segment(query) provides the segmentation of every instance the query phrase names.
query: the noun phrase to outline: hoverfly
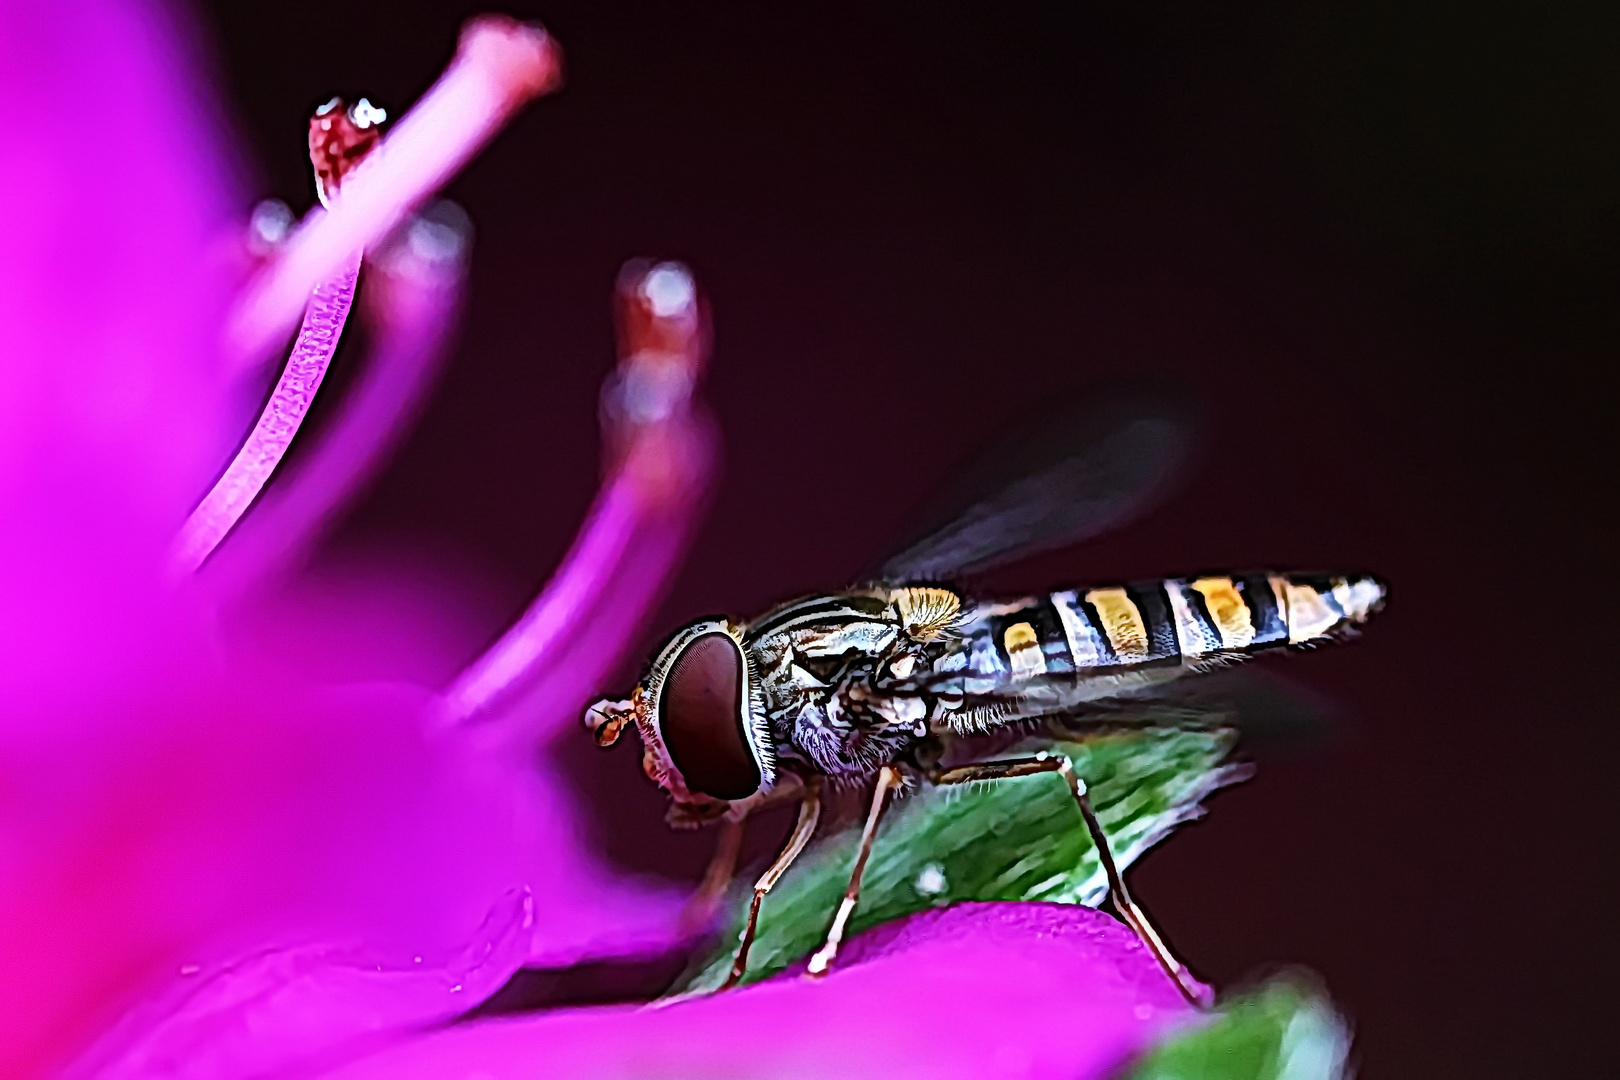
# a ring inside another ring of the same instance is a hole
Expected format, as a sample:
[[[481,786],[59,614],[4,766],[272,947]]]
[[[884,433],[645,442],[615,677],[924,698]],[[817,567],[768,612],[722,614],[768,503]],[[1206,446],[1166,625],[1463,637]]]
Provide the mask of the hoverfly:
[[[1307,646],[1349,634],[1381,606],[1386,588],[1367,574],[1229,573],[1070,589],[1008,600],[979,599],[958,586],[969,575],[1095,534],[1136,512],[1160,486],[1183,451],[1185,425],[1159,402],[1132,394],[1103,403],[1069,424],[1047,425],[1046,446],[1022,442],[1011,465],[984,471],[959,511],[880,567],[869,584],[788,602],[747,624],[716,616],[685,625],[663,645],[628,700],[597,702],[584,717],[600,745],[609,745],[633,722],[644,744],[643,769],[671,795],[670,824],[686,827],[725,818],[735,824],[764,804],[799,797],[799,819],[782,853],[757,881],[726,988],[744,976],[762,900],[810,841],[828,785],[876,781],[850,883],[808,971],[823,974],[832,962],[858,899],[865,864],[890,794],[920,784],[948,785],[1058,772],[1067,780],[1099,853],[1114,906],[1189,999],[1198,1001],[1194,982],[1129,895],[1087,796],[1085,783],[1061,753],[942,766],[966,740],[990,731],[1060,717],[1080,720],[1115,699],[1152,694],[1172,680],[1276,648]]]

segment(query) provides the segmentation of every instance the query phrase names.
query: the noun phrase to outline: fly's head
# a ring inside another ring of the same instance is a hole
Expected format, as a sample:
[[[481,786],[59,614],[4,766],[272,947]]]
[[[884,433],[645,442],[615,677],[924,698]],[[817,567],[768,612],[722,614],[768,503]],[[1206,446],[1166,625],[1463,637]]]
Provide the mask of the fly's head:
[[[674,800],[669,817],[673,824],[698,824],[722,816],[735,804],[767,791],[776,780],[776,763],[759,680],[741,638],[741,628],[724,619],[705,619],[681,629],[658,653],[644,679],[627,701],[601,700],[587,711],[585,721],[601,746],[611,745],[626,726],[633,722],[643,740],[643,768]]]

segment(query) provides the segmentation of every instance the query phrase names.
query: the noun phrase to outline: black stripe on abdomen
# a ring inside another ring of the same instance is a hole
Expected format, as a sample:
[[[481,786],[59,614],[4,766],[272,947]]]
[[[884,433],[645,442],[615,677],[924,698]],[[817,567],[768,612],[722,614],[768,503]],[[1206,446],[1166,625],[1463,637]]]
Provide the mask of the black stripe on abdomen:
[[[1289,644],[1289,631],[1271,584],[1270,575],[1263,572],[1253,572],[1232,578],[1249,610],[1255,634],[1247,648],[1251,651]]]
[[[1070,674],[1077,668],[1063,623],[1050,598],[1042,596],[1013,611],[991,617],[988,621],[990,635],[1002,660],[1007,663],[1010,670],[1027,674],[1037,672],[1036,654],[1039,658],[1038,670],[1050,674]]]
[[[1174,619],[1165,590],[1165,584],[1161,579],[1127,585],[1126,592],[1135,605],[1144,625],[1149,649],[1148,656],[1137,666],[1179,664],[1182,654]]]

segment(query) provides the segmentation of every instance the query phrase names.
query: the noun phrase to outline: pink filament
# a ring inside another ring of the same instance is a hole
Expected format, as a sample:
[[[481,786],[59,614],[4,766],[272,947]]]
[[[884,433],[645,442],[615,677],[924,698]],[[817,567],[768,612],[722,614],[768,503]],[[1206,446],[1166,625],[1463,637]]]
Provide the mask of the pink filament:
[[[490,650],[470,666],[447,695],[450,710],[458,719],[471,716],[530,671],[542,668],[551,660],[566,630],[573,626],[610,579],[625,554],[641,512],[633,483],[621,475],[601,494],[559,570],[523,615]]]
[[[226,352],[235,367],[250,367],[267,355],[294,319],[311,285],[334,274],[345,262],[387,234],[412,209],[437,191],[529,100],[556,87],[560,80],[560,52],[545,31],[502,17],[484,16],[471,20],[463,32],[455,59],[440,79],[396,125],[382,145],[345,180],[331,212],[314,211],[288,241],[281,255],[245,292],[226,326]]]
[[[689,400],[707,357],[708,335],[704,309],[688,271],[677,264],[631,264],[622,272],[617,297],[622,360],[604,403],[605,443],[616,464],[556,575],[515,624],[448,689],[444,701],[446,719],[452,723],[469,720],[517,692],[544,696],[530,708],[508,708],[508,715],[527,713],[528,721],[502,726],[534,737],[550,731],[553,717],[566,714],[618,658],[673,572],[701,506],[716,457],[711,427]]]
[[[173,562],[178,571],[187,572],[198,569],[251,505],[285,455],[313,401],[337,347],[353,301],[360,261],[355,255],[339,272],[315,288],[310,298],[302,326],[286,366],[255,427],[226,470],[185,523],[177,543]]]
[[[540,662],[512,680],[517,695],[502,708],[503,721],[492,734],[498,741],[543,742],[560,731],[576,729],[586,703],[601,692],[627,650],[645,630],[645,621],[666,591],[699,522],[718,459],[717,438],[707,423],[694,425],[688,437],[685,489],[679,503],[641,509],[640,520],[626,525],[629,534],[617,563],[599,576],[600,586],[568,632],[548,642]]]
[[[573,711],[575,693],[590,693],[591,683],[616,662],[679,561],[698,511],[714,457],[707,430],[695,429],[686,451],[678,498],[650,490],[639,473],[637,458],[651,455],[653,447],[638,447],[599,495],[573,545],[555,575],[514,625],[454,683],[446,695],[447,718],[457,722],[473,718],[510,693],[533,689],[530,684],[542,679],[546,688],[543,705]],[[566,691],[553,694],[559,679],[570,685]],[[574,660],[586,666],[583,671],[574,669]]]
[[[319,535],[323,526],[363,489],[411,426],[439,371],[460,304],[463,273],[460,251],[423,259],[412,252],[423,223],[412,226],[398,250],[368,262],[368,282],[361,309],[372,329],[371,348],[360,361],[357,381],[339,401],[339,410],[322,424],[317,440],[292,471],[262,496],[253,515],[238,528],[229,545],[204,571],[214,585],[228,593],[243,591],[296,559]]]

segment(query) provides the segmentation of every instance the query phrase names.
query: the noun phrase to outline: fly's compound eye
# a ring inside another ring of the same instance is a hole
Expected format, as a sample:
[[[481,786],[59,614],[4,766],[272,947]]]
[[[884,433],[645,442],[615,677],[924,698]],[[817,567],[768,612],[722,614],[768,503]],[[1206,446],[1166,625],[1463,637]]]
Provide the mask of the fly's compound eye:
[[[689,789],[722,800],[739,800],[754,794],[761,785],[761,771],[745,736],[746,704],[744,692],[744,661],[740,646],[726,633],[711,633],[696,638],[681,651],[672,664],[659,693],[658,722],[664,745]]]

